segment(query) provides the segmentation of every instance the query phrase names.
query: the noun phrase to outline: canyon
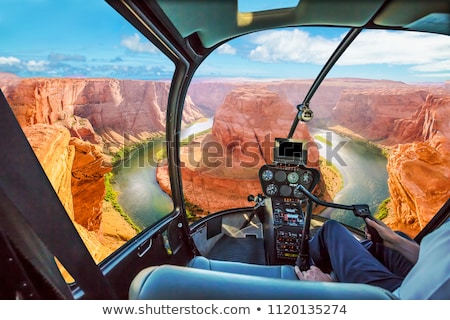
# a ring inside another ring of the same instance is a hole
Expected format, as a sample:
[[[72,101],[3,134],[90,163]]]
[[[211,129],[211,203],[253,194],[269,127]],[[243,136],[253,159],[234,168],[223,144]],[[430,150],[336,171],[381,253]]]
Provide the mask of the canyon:
[[[223,103],[216,111],[211,134],[197,138],[188,145],[182,147],[181,152],[183,187],[186,200],[201,207],[206,212],[215,212],[230,208],[251,206],[246,197],[251,194],[255,195],[262,192],[258,178],[258,170],[264,163],[272,163],[274,138],[287,136],[292,120],[296,114],[296,110],[287,100],[282,98],[276,93],[263,88],[257,88],[250,86],[236,87],[225,98]],[[293,138],[313,143],[314,139],[310,134],[305,123],[300,123]],[[163,189],[169,191],[167,166],[159,166],[157,172],[158,180]],[[318,167],[318,149],[311,148],[309,156],[315,160],[307,165]]]
[[[326,121],[331,129],[346,136],[372,144],[384,150],[388,155],[388,184],[391,200],[388,205],[389,215],[384,221],[389,226],[413,236],[423,228],[450,196],[449,128],[450,96],[448,85],[439,87],[415,86],[392,82],[372,82],[371,89],[366,85],[371,82],[353,79],[334,79],[325,86],[326,95],[317,95],[315,100],[319,107],[311,107],[318,115],[314,121]],[[274,137],[286,137],[296,111],[285,92],[301,92],[306,84],[287,81],[285,89],[281,84],[244,84],[234,87],[216,110],[211,134],[193,141],[181,151],[184,193],[187,201],[198,204],[208,212],[223,210],[229,207],[249,206],[246,195],[261,193],[256,171],[263,163],[271,162],[272,155],[267,152],[273,144]],[[213,152],[214,160],[220,160],[219,165],[212,166],[204,162],[200,153],[194,166],[190,165],[187,156],[196,150],[208,154],[208,147],[216,144],[222,152],[220,156]],[[304,123],[300,123],[294,137],[308,141],[312,139]],[[168,191],[167,167],[159,167],[158,174],[160,184]],[[317,160],[317,151],[313,150],[308,157]],[[254,156],[249,162],[245,160],[249,153]],[[318,166],[310,161],[309,166]],[[217,88],[213,96],[218,97]],[[326,91],[330,87],[337,90]],[[252,166],[242,166],[243,162]]]
[[[334,124],[339,123],[339,127],[334,127],[330,124],[332,129],[357,139],[362,139],[387,150],[388,156],[387,170],[388,174],[388,185],[391,196],[391,201],[389,206],[390,215],[383,221],[393,228],[414,236],[426,225],[440,208],[450,198],[450,124],[448,120],[450,113],[450,90],[447,82],[445,87],[439,89],[425,90],[418,88],[392,88],[388,90],[367,90],[361,91],[347,90],[342,93],[341,98],[333,110],[334,117]],[[365,110],[358,107],[362,105],[366,106]]]
[[[125,81],[113,79],[60,79],[40,78],[24,79],[8,74],[0,74],[0,87],[35,153],[67,212],[95,260],[99,263],[112,252],[136,235],[136,231],[113,209],[111,204],[105,201],[105,180],[104,175],[112,170],[111,156],[125,146],[130,146],[158,135],[164,132],[166,117],[166,103],[169,87],[168,82],[136,81]],[[203,116],[193,103],[186,99],[183,121],[190,123]]]
[[[96,261],[100,261],[137,234],[136,231],[104,201],[105,192],[104,175],[112,170],[111,155],[123,148],[164,133],[169,82],[107,79],[63,79],[31,78],[23,79],[7,74],[0,74],[0,86],[61,201]],[[374,144],[388,151],[388,182],[391,198],[387,224],[410,234],[417,233],[450,196],[450,131],[448,119],[450,112],[450,82],[438,86],[412,85],[393,81],[357,79],[326,79],[311,102],[315,115],[311,125],[328,126],[337,132]],[[209,81],[193,81],[186,98],[182,121],[185,125],[214,114],[215,120],[211,134],[197,138],[182,148],[182,177],[186,199],[204,209],[206,214],[224,207],[249,206],[246,195],[261,192],[255,173],[260,165],[272,157],[266,145],[275,138],[286,136],[296,112],[295,106],[300,103],[309,89],[311,80],[257,82]],[[222,159],[215,157],[216,148],[210,150],[211,159],[204,159],[197,154],[194,162],[186,158],[190,147],[208,143],[211,148],[222,147]],[[158,179],[163,189],[170,193],[166,166],[162,165],[158,169]],[[305,125],[301,122],[294,137],[309,141],[313,140]],[[310,153],[311,165],[317,166],[317,153]],[[222,160],[223,166],[207,165],[209,160]],[[244,145],[247,149],[248,153],[242,153]]]

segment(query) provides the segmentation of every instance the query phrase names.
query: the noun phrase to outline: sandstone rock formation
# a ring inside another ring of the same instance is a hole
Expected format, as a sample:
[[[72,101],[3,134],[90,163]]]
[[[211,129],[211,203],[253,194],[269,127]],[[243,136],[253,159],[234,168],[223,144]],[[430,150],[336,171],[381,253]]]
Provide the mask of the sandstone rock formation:
[[[374,90],[346,90],[342,93],[340,98],[333,111],[333,120],[340,125],[346,127],[370,141],[379,142],[388,138],[394,139],[391,135],[395,125],[395,121],[401,119],[413,119],[414,115],[425,100],[428,94],[428,91],[410,88],[406,89]],[[401,136],[398,141],[410,140],[410,138]]]
[[[169,85],[167,82],[140,81],[109,79],[66,79],[34,78],[24,79],[8,74],[0,74],[0,86],[22,128],[28,128],[30,138],[34,139],[47,134],[48,126],[43,127],[37,124],[56,125],[66,127],[70,133],[65,132],[65,140],[72,135],[71,144],[76,150],[72,157],[76,154],[73,171],[73,189],[75,212],[74,219],[90,230],[98,230],[101,217],[102,198],[104,194],[103,175],[110,170],[102,165],[103,157],[98,151],[117,151],[118,147],[139,142],[165,130],[166,114]],[[183,123],[189,123],[204,116],[187,96],[183,118]],[[53,155],[53,150],[47,146],[42,148]],[[42,129],[42,133],[37,132]]]
[[[103,79],[24,79],[6,74],[0,74],[0,86],[37,154],[58,194],[71,217],[96,258],[104,257],[131,236],[135,231],[117,227],[116,216],[104,212],[102,177],[109,169],[100,156],[99,151],[117,151],[120,146],[139,142],[164,130],[169,83],[162,82]],[[326,79],[310,103],[316,117],[324,126],[329,122],[345,126],[351,133],[392,150],[388,160],[389,184],[392,198],[390,224],[414,233],[425,225],[449,195],[449,107],[450,81],[439,87],[416,86],[394,81],[355,79]],[[181,150],[183,186],[188,202],[205,204],[204,209],[211,212],[232,207],[249,205],[244,195],[261,192],[256,172],[261,164],[271,161],[274,137],[286,137],[296,113],[295,105],[301,102],[309,89],[312,80],[262,82],[200,81],[192,84],[184,106],[183,123],[189,123],[206,115],[216,115],[212,134],[195,140]],[[167,167],[161,166],[158,170],[158,178],[162,187],[170,194]],[[313,141],[302,122],[297,129],[295,137]],[[313,151],[309,154],[311,163],[316,163],[317,155]],[[200,158],[198,150],[206,148],[208,152]],[[92,199],[86,203],[87,195]]]
[[[297,80],[263,81],[259,82],[251,81],[238,81],[222,80],[198,80],[193,82],[190,86],[188,92],[194,103],[207,115],[214,114],[215,112],[223,102],[228,93],[237,88],[247,86],[251,86],[257,88],[274,92],[294,106],[302,103],[314,81],[310,79],[304,80]],[[335,106],[338,101],[342,91],[350,88],[357,89],[377,89],[406,88],[410,86],[402,82],[386,80],[360,79],[358,78],[333,78],[324,80],[311,101],[311,107],[314,111],[316,120],[321,119],[329,120],[331,116],[330,110]]]
[[[0,84],[1,88],[10,104],[21,126],[26,126],[38,123],[53,124],[60,122],[72,130],[72,135],[97,144],[104,142],[107,147],[115,148],[138,142],[153,136],[155,132],[163,131],[165,127],[169,83],[148,81],[107,79],[61,79],[35,78],[17,80],[4,77]],[[186,100],[183,121],[189,123],[204,116],[188,97]],[[103,141],[96,135],[102,136]]]
[[[411,118],[399,118],[394,120],[394,126],[390,135],[385,143],[390,144],[414,142],[415,141],[425,141],[430,139],[437,135],[442,135],[448,137],[448,121],[445,120],[449,116],[448,100],[450,93],[447,95],[437,95],[429,94],[423,103],[419,105],[416,111]]]
[[[442,87],[428,87],[386,82],[377,83],[380,87],[368,89],[369,84],[361,79],[361,85],[354,89],[344,90],[337,101],[333,113],[333,123],[339,123],[348,128],[350,133],[373,143],[391,149],[388,166],[389,179],[388,184],[391,195],[391,215],[387,221],[392,227],[414,235],[427,223],[449,196],[449,189],[448,136],[448,97]],[[270,85],[259,83],[253,86],[236,87],[224,100],[216,112],[212,134],[202,139],[194,140],[182,155],[183,163],[183,185],[187,200],[204,206],[207,211],[215,211],[236,206],[245,206],[249,204],[242,195],[260,192],[258,180],[253,179],[256,175],[254,169],[241,167],[242,162],[251,163],[256,167],[270,160],[272,156],[269,151],[275,136],[286,136],[295,113],[295,108],[273,92],[264,89]],[[199,155],[187,159],[186,154],[211,147],[212,161],[207,162]],[[292,91],[292,87],[299,87],[299,83],[295,82],[284,87],[280,84],[270,84],[271,89],[279,85],[278,91],[285,90],[283,96]],[[257,158],[243,157],[242,148],[245,144],[256,147],[250,155],[259,154]],[[165,167],[159,169],[159,178],[163,179]],[[218,150],[224,153],[224,158],[217,157]],[[233,174],[224,163],[234,167]],[[240,200],[234,199],[237,194],[241,195]],[[332,105],[332,95],[327,98]],[[357,79],[352,79],[354,85]],[[302,131],[301,125],[297,131]],[[216,143],[219,147],[213,148]]]
[[[118,219],[117,214],[111,215],[112,210],[107,211],[105,220],[102,209],[105,186],[104,188],[103,174],[112,168],[102,166],[102,155],[89,143],[71,137],[68,129],[58,125],[38,124],[31,126],[25,126],[23,130],[40,163],[48,177],[67,213],[71,218],[82,239],[91,253],[95,261],[100,262],[120,246],[137,234],[123,219]],[[111,233],[112,227],[110,221],[114,221],[114,227],[121,231],[116,233]]]
[[[104,174],[111,171],[111,166],[106,165],[103,156],[91,143],[83,141],[77,138],[70,138],[70,145],[74,147],[75,151],[75,155],[72,168],[72,177],[71,192],[73,197],[74,213],[74,220],[88,230],[92,230],[99,231],[102,219],[102,205],[105,194],[105,187]]]
[[[349,129],[350,135],[356,135],[390,150],[387,168],[389,177],[388,184],[391,196],[391,207],[390,216],[386,221],[392,228],[401,230],[413,236],[424,227],[450,196],[450,124],[448,120],[450,113],[450,95],[440,88],[425,89],[420,87],[411,86],[407,88],[397,88],[386,90],[345,90],[336,106],[333,110],[334,122],[339,123]]]
[[[73,199],[71,192],[72,166],[75,156],[75,148],[69,144],[70,140],[70,133],[66,128],[59,126],[55,126],[44,124],[36,124],[38,125],[24,127],[23,130],[27,138],[42,166],[53,187],[60,199],[69,216],[74,220]]]
[[[189,87],[188,94],[196,106],[200,108],[205,116],[210,116],[214,115],[216,111],[223,102],[227,94],[234,89],[239,86],[241,86],[241,83],[233,81],[234,82],[228,81],[204,80],[202,81],[198,80],[196,81],[194,80]]]
[[[243,148],[254,148],[253,152],[257,153],[259,162],[253,166],[258,168],[263,164],[272,162],[273,156],[272,152],[275,138],[279,137],[283,138],[287,137],[293,121],[296,116],[297,110],[286,100],[282,98],[276,93],[262,88],[242,87],[234,90],[227,96],[224,102],[216,112],[214,124],[212,130],[212,134],[225,149],[237,153],[240,157]],[[300,122],[294,134],[293,138],[304,140],[313,143],[313,139],[310,135],[306,123]],[[317,148],[309,154],[311,158],[317,160]],[[312,164],[317,166],[317,163]]]
[[[186,201],[200,206],[205,210],[205,214],[235,207],[244,207],[253,205],[247,201],[247,195],[252,194],[262,193],[258,177],[258,170],[264,163],[272,163],[274,141],[275,137],[287,137],[292,121],[296,114],[295,108],[277,94],[260,87],[239,87],[228,94],[216,112],[211,135],[192,141],[190,145],[183,148],[181,156],[182,168],[183,189]],[[293,138],[312,142],[313,140],[305,124],[300,123]],[[167,167],[162,166],[158,168],[158,180],[163,187],[167,189]],[[318,148],[311,148],[309,158],[313,160],[310,165],[318,165]]]
[[[411,143],[400,144],[391,151],[388,160],[388,167],[389,178],[388,182],[392,200],[393,216],[388,220],[390,224],[409,233],[414,233],[423,228],[450,197],[450,123],[448,119],[450,112],[450,96],[435,96],[429,95],[417,113],[417,119],[403,122],[404,127],[410,129],[404,131],[417,133],[415,141]]]
[[[337,124],[346,128],[368,140],[379,144],[388,146],[400,143],[416,141],[418,133],[422,129],[416,130],[424,120],[422,115],[420,115],[421,109],[429,94],[446,94],[442,87],[438,87],[434,88],[409,85],[410,86],[380,89],[348,89],[343,91],[336,105],[332,110],[333,116],[330,126]]]
[[[437,144],[442,144],[442,138],[438,137],[424,142],[415,142],[410,144],[400,145],[390,154],[389,158],[388,167],[389,177],[388,181],[393,211],[393,216],[387,219],[387,223],[396,229],[399,229],[409,234],[414,235],[424,227],[450,197],[450,152],[446,152],[440,153],[445,150],[435,148]],[[445,138],[444,147],[448,149],[450,146],[449,140]]]
[[[165,129],[166,107],[169,85],[163,82],[141,81],[123,81],[112,79],[25,79],[3,74],[0,78],[0,85],[20,124],[28,136],[69,215],[96,260],[100,261],[136,233],[124,220],[108,211],[104,215],[105,204],[103,200],[105,192],[104,174],[111,170],[100,151],[110,150],[114,151],[121,146],[142,141]],[[188,97],[186,101],[183,122],[191,122],[203,116]]]

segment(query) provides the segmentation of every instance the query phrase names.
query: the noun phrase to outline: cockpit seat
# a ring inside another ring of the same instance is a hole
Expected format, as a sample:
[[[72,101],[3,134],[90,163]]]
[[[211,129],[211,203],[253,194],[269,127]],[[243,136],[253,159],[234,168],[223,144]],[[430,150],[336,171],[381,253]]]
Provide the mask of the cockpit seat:
[[[139,272],[132,282],[129,291],[129,299],[134,300],[257,300],[279,300],[283,299],[296,300],[319,300],[323,299],[332,300],[377,300],[396,299],[391,293],[380,288],[364,284],[331,283],[321,282],[311,282],[267,277],[201,269],[182,266],[163,265],[149,267]]]
[[[293,280],[298,280],[294,270],[294,267],[290,265],[272,265],[268,266],[237,262],[224,261],[209,259],[203,256],[195,256],[188,264],[187,266],[193,268],[201,269],[224,272],[247,275],[258,276],[270,278],[286,279]]]

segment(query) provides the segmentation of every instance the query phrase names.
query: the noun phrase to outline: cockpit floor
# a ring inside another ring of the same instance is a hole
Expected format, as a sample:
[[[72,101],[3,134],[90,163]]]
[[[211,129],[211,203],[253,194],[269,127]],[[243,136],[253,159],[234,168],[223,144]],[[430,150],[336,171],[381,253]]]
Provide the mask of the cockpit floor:
[[[265,265],[266,263],[264,244],[264,240],[259,238],[252,237],[240,238],[236,238],[224,235],[215,245],[211,250],[206,258],[224,261],[231,261],[248,263],[253,264]]]

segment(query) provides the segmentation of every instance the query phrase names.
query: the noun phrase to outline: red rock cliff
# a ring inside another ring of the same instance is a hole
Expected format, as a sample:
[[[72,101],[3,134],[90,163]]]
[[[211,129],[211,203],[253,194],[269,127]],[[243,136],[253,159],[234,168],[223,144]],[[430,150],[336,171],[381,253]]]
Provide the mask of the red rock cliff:
[[[402,230],[411,235],[417,234],[429,221],[450,196],[450,124],[448,120],[450,116],[450,95],[440,88],[426,89],[412,86],[408,88],[397,88],[386,90],[347,90],[342,93],[339,101],[333,111],[336,123],[344,126],[359,136],[389,149],[389,154],[387,168],[389,177],[388,184],[391,196],[391,207],[390,216],[386,221],[393,228]]]
[[[166,112],[169,84],[164,82],[117,80],[113,79],[48,79],[41,78],[23,79],[10,75],[0,74],[0,86],[19,122],[29,139],[67,211],[96,260],[99,261],[135,233],[125,226],[120,230],[114,229],[120,221],[108,213],[107,219],[115,222],[106,221],[103,213],[105,188],[104,181],[104,174],[112,169],[105,164],[105,157],[100,151],[116,151],[118,147],[145,139],[165,129]],[[188,97],[185,105],[184,122],[191,122],[203,116]]]
[[[39,136],[47,134],[48,127],[36,126],[36,124],[61,125],[69,129],[70,135],[76,139],[71,139],[71,145],[75,147],[73,170],[73,200],[75,220],[90,230],[98,230],[101,217],[101,210],[104,193],[103,175],[110,170],[103,165],[104,158],[94,146],[101,151],[104,144],[112,151],[125,144],[138,142],[164,130],[165,126],[169,84],[165,82],[139,81],[108,79],[59,79],[37,78],[23,79],[2,73],[0,80],[0,85],[20,125],[24,128],[33,127],[27,131],[30,138],[37,140]],[[183,120],[188,123],[203,116],[188,97],[186,101]],[[45,157],[56,156],[51,146],[42,148],[48,153]]]
[[[275,93],[262,88],[245,87],[234,90],[226,96],[223,103],[217,110],[211,134],[199,140],[195,140],[182,149],[181,158],[183,162],[182,173],[184,191],[186,200],[201,207],[207,212],[213,212],[236,207],[244,207],[252,205],[247,200],[247,195],[262,192],[258,178],[258,170],[262,164],[272,162],[274,138],[287,136],[296,111],[292,105]],[[294,137],[308,141],[313,141],[305,124],[300,123]],[[164,189],[168,191],[167,167],[158,167],[158,180]],[[311,151],[311,159],[317,161],[319,152],[315,149]]]
[[[343,91],[338,102],[333,110],[333,115],[334,121],[340,125],[345,127],[369,140],[378,142],[387,139],[388,137],[393,138],[391,135],[397,120],[404,119],[412,119],[414,115],[425,100],[428,94],[428,91],[413,88],[401,89],[395,89],[385,90],[347,90]],[[401,141],[405,137],[399,137]]]
[[[216,112],[214,124],[212,130],[212,134],[221,145],[226,146],[226,150],[234,150],[240,154],[243,147],[250,146],[256,146],[255,150],[258,154],[259,163],[257,163],[255,168],[264,163],[271,163],[273,158],[272,152],[275,137],[287,137],[293,121],[296,115],[296,110],[294,106],[274,92],[262,88],[246,87],[234,89],[226,98],[224,102]],[[306,141],[313,142],[305,123],[300,122],[296,130],[293,138],[301,139]],[[311,158],[317,160],[317,153],[310,153]]]
[[[100,163],[92,160],[87,154],[93,152],[93,146],[81,141],[74,141],[67,129],[59,125],[38,124],[31,126],[27,126],[22,129],[48,177],[67,213],[71,218],[82,239],[91,253],[96,262],[100,262],[116,248],[125,242],[123,241],[111,241],[100,232],[100,222],[105,226],[105,221],[100,220],[99,211],[99,205],[103,199],[104,187],[95,189],[91,182],[93,170],[94,174],[99,171]],[[133,237],[136,233],[122,224],[121,233],[123,239]],[[80,158],[88,160],[73,161]],[[109,224],[106,220],[106,230]],[[120,221],[115,221],[120,225]]]
[[[43,124],[36,124],[38,125],[24,127],[23,130],[27,138],[42,166],[54,189],[58,195],[69,216],[74,220],[73,199],[71,192],[72,166],[75,155],[75,148],[69,144],[70,140],[70,133],[66,128],[59,126],[55,126]]]
[[[300,104],[307,94],[314,80],[290,80],[261,82],[218,80],[211,80],[195,81],[190,85],[188,93],[195,104],[209,115],[214,113],[224,101],[228,93],[237,88],[248,86],[274,92],[294,106]],[[375,80],[352,78],[334,78],[324,80],[311,100],[311,107],[314,111],[316,119],[329,119],[331,116],[330,110],[336,105],[342,91],[349,88],[358,89],[382,89],[411,87],[403,82],[384,80]]]
[[[111,171],[111,167],[105,164],[104,156],[90,143],[83,141],[77,138],[70,138],[70,145],[74,147],[75,151],[75,155],[72,167],[71,192],[73,197],[74,211],[74,220],[88,230],[99,231],[102,219],[102,205],[105,195],[105,187],[104,174]]]
[[[72,135],[97,144],[102,142],[96,134],[100,134],[107,147],[115,148],[151,137],[154,133],[163,131],[165,127],[169,83],[149,81],[106,79],[65,79],[32,78],[17,80],[3,80],[0,85],[16,116],[22,127],[38,123],[53,124],[61,122],[72,131]],[[183,121],[188,123],[204,116],[188,97],[183,115]]]
[[[411,143],[400,144],[390,152],[387,168],[389,175],[388,183],[391,195],[393,210],[393,217],[388,220],[393,226],[413,234],[425,226],[450,196],[450,124],[449,120],[450,112],[450,96],[433,96],[429,95],[417,113],[417,119],[402,122],[394,133],[397,137],[402,126],[407,133],[417,133],[415,141]]]

